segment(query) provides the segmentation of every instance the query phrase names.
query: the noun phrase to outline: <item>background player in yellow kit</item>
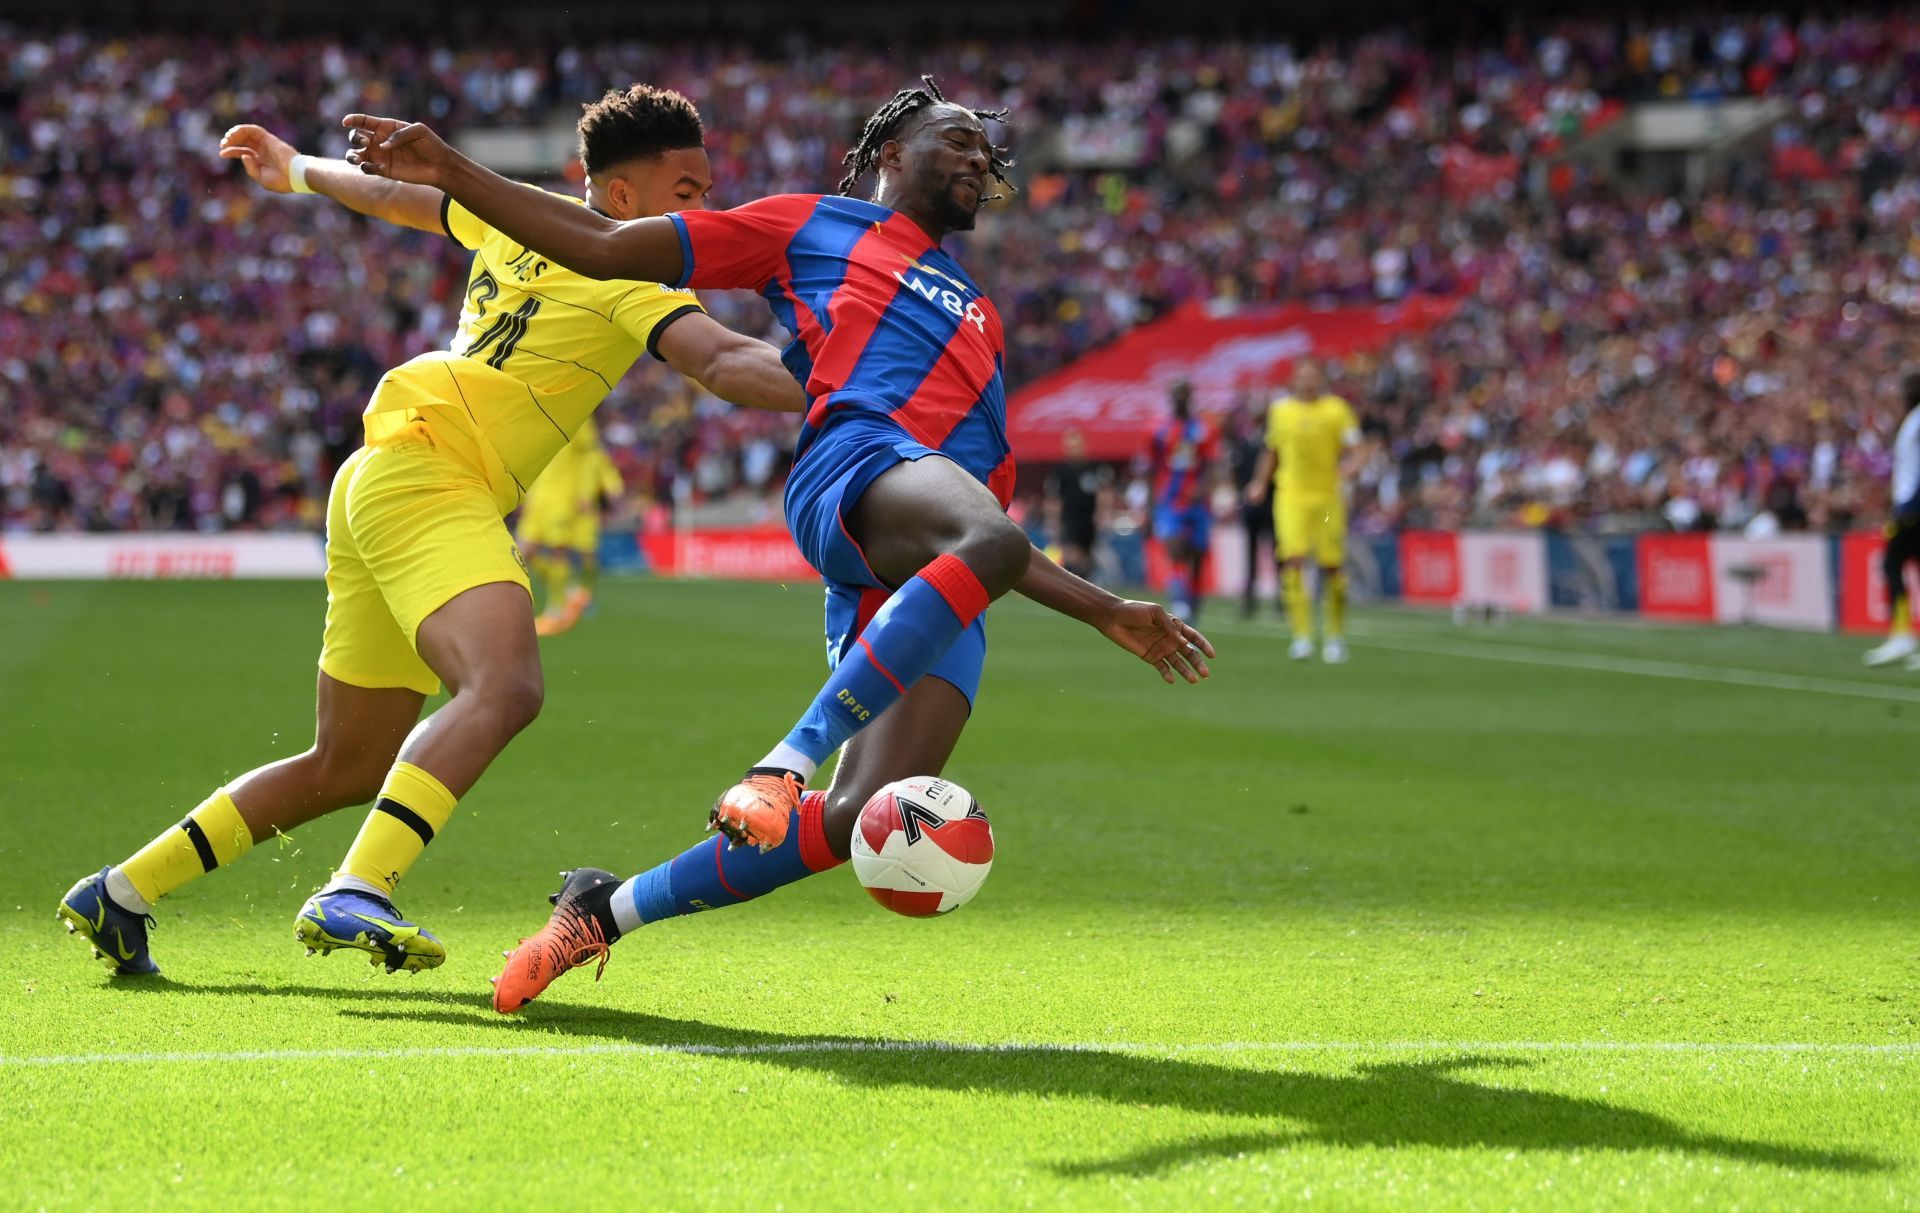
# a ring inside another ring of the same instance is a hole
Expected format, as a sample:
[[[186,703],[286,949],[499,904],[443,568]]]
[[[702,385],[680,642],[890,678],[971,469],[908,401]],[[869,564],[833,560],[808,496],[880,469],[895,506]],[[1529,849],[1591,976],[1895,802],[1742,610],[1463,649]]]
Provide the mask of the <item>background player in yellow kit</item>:
[[[436,189],[370,177],[341,161],[307,157],[255,125],[229,130],[220,151],[273,193],[323,193],[363,214],[449,237],[475,254],[458,330],[449,348],[415,357],[381,379],[365,412],[366,444],[337,471],[328,506],[328,606],[319,667],[313,748],[233,779],[131,858],[75,884],[59,911],[124,973],[156,973],[145,933],[154,900],[241,855],[257,840],[330,812],[374,800],[376,804],[334,878],[299,911],[295,934],[312,949],[359,948],[392,970],[434,968],[445,958],[443,945],[392,907],[392,890],[492,760],[539,712],[544,694],[526,567],[502,519],[641,354],[658,356],[723,399],[797,413],[805,396],[772,347],[728,331],[708,317],[692,295],[648,282],[589,280],[510,241]],[[680,94],[636,84],[588,106],[579,123],[580,153],[588,174],[587,205],[618,220],[702,207],[713,178],[697,110]],[[423,702],[445,682],[450,701],[421,722]]]
[[[1325,376],[1317,364],[1303,360],[1296,368],[1291,393],[1272,402],[1268,414],[1265,451],[1246,492],[1250,503],[1265,501],[1271,488],[1275,494],[1276,550],[1282,565],[1282,590],[1293,638],[1289,652],[1296,661],[1313,656],[1313,611],[1305,586],[1305,570],[1309,559],[1319,567],[1319,591],[1323,601],[1323,659],[1330,664],[1347,660],[1344,632],[1347,586],[1344,565],[1347,527],[1342,464],[1346,451],[1360,441],[1357,417],[1346,399],[1327,393]]]
[[[539,636],[557,635],[573,628],[589,607],[597,586],[602,503],[618,496],[624,487],[618,469],[600,441],[596,425],[589,419],[528,490],[520,512],[517,535],[531,566],[545,581],[545,604],[534,625]]]

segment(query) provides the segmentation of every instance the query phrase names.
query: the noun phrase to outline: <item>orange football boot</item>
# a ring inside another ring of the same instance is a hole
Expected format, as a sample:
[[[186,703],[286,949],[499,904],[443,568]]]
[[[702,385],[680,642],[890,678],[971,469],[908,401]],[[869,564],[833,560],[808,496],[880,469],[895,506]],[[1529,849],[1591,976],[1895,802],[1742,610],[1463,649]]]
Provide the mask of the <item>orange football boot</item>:
[[[609,956],[609,940],[600,920],[619,881],[611,872],[583,867],[567,873],[563,887],[548,899],[556,906],[547,924],[506,956],[504,973],[494,979],[493,1009],[502,1014],[513,1014],[539,995],[562,973],[599,960],[594,980],[598,980]]]
[[[790,772],[763,772],[749,774],[719,798],[710,814],[708,830],[716,830],[726,836],[732,845],[755,845],[763,852],[776,848],[784,841],[792,814],[798,810],[804,789],[803,781]]]

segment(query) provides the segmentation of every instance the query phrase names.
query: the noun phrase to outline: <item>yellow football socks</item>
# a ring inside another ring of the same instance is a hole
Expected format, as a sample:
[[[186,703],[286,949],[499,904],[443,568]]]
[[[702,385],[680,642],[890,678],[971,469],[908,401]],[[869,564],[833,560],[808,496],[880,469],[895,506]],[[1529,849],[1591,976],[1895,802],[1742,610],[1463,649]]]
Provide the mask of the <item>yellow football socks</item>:
[[[1890,636],[1901,636],[1909,633],[1911,626],[1911,609],[1908,597],[1905,593],[1897,595],[1893,603],[1890,627]]]
[[[392,893],[398,882],[452,815],[458,799],[433,775],[407,762],[397,762],[391,769],[376,802],[341,866],[341,873]]]
[[[251,833],[224,787],[118,867],[120,871],[149,904],[215,868],[232,862],[247,852],[253,844]]]
[[[1295,638],[1307,637],[1312,635],[1312,607],[1305,590],[1303,569],[1290,565],[1282,569],[1282,594],[1292,633]]]
[[[547,557],[540,561],[545,598],[543,612],[554,616],[560,614],[565,604],[567,587],[570,579],[570,565],[564,557]]]
[[[1347,576],[1343,569],[1321,571],[1324,599],[1324,619],[1326,636],[1330,638],[1340,638],[1344,636],[1348,591]]]

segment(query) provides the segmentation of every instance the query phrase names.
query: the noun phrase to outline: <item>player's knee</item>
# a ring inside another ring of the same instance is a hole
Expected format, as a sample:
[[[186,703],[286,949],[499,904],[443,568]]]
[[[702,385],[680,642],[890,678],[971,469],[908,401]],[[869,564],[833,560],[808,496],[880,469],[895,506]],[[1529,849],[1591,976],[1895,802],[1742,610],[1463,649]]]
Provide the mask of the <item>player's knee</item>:
[[[1003,516],[995,521],[984,523],[972,529],[963,541],[957,554],[970,568],[992,598],[997,598],[1012,590],[1025,575],[1032,556],[1032,544],[1019,526]]]
[[[501,732],[510,736],[524,729],[537,718],[544,704],[544,681],[539,667],[535,664],[531,669],[503,671],[473,687],[468,693],[474,694],[497,722]]]
[[[531,724],[538,716],[544,705],[544,680],[540,670],[536,667],[504,680],[499,692],[498,707],[509,729],[516,733]]]

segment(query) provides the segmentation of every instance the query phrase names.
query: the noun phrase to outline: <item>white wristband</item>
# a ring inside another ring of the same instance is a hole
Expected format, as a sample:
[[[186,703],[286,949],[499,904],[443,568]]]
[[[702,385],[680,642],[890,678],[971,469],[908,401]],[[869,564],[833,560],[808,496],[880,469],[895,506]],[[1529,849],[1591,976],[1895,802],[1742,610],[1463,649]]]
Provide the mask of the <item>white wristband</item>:
[[[306,167],[316,158],[297,153],[288,164],[288,175],[291,191],[300,194],[312,194],[317,192],[306,182]]]

